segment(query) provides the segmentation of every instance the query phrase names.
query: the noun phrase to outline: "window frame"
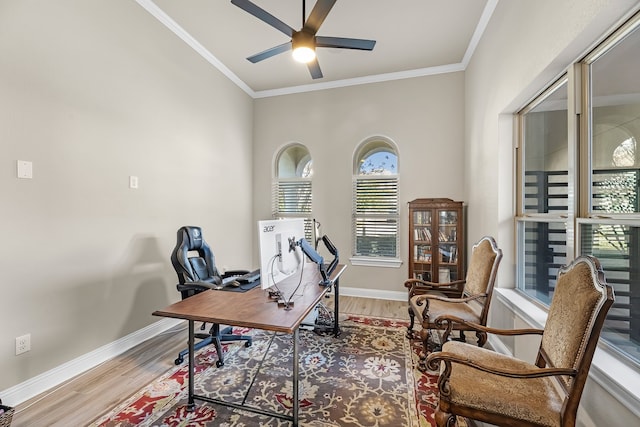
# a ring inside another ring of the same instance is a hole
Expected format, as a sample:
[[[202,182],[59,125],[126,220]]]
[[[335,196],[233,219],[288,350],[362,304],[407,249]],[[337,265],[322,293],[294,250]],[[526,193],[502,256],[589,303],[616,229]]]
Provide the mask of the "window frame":
[[[568,260],[584,253],[583,230],[584,226],[613,225],[640,227],[640,212],[626,213],[604,213],[594,208],[592,186],[594,185],[593,136],[594,119],[592,102],[591,65],[601,57],[615,48],[630,34],[635,31],[640,32],[640,14],[638,14],[609,36],[591,52],[569,67],[566,72],[542,91],[522,109],[515,114],[514,121],[516,128],[516,211],[515,218],[516,262],[517,270],[515,291],[533,304],[542,308],[546,312],[549,304],[525,292],[524,272],[525,268],[524,257],[525,240],[521,233],[521,228],[532,222],[566,222],[566,255]],[[525,136],[523,130],[524,114],[539,105],[549,93],[552,93],[564,79],[568,79],[567,102],[568,124],[567,128],[568,158],[567,172],[568,176],[568,210],[567,214],[539,213],[526,213],[524,203],[526,195],[525,189]],[[640,360],[635,350],[633,357],[605,338],[599,345],[618,357],[622,363],[631,369],[640,372]],[[603,264],[606,277],[608,268]],[[596,171],[605,170],[600,167]]]
[[[352,193],[352,242],[350,262],[354,265],[361,266],[385,267],[398,268],[403,264],[400,258],[400,194],[400,184],[399,171],[400,155],[396,144],[386,137],[376,136],[367,139],[359,144],[354,153],[353,158]],[[358,242],[358,218],[366,218],[370,219],[377,218],[387,218],[395,221],[395,254],[391,256],[374,256],[370,254],[359,254]],[[358,182],[370,181],[383,180],[395,182],[395,213],[374,214],[358,212]],[[395,174],[364,175],[359,173],[361,161],[376,153],[381,151],[393,153],[397,160]]]
[[[310,152],[305,145],[297,142],[293,142],[285,145],[278,150],[274,158],[272,180],[272,216],[274,219],[295,218],[303,218],[305,222],[305,238],[310,242],[314,239],[313,228],[313,223],[314,219],[313,210],[313,184],[312,186],[313,172],[307,177],[301,176],[306,165],[313,160]],[[280,162],[282,156],[292,149],[304,150],[306,154],[302,156],[296,161],[294,169],[294,176],[281,177]],[[296,210],[281,210],[283,190],[287,194],[297,192],[302,193],[309,198],[308,202],[303,204],[302,209]]]

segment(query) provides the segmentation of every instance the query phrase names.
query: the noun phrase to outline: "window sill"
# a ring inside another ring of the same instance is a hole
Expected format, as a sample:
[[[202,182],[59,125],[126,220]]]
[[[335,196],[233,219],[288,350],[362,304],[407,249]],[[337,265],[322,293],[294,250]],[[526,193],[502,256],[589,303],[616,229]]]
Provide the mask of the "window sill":
[[[371,257],[370,257],[356,256],[350,258],[351,264],[355,266],[379,267],[394,268],[399,268],[402,264],[402,260],[398,258]]]
[[[592,363],[592,368],[589,375],[623,405],[640,418],[640,371],[635,367],[621,360],[619,355],[600,344],[595,352]],[[546,321],[547,312],[543,309],[530,301],[514,289],[496,288],[495,292],[498,299],[518,316],[535,328],[543,328]]]

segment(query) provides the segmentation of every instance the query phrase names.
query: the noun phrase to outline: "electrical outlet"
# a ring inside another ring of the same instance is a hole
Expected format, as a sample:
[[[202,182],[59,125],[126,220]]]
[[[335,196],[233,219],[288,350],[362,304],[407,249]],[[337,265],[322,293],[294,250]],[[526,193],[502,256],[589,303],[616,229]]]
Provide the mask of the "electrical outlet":
[[[26,334],[15,338],[15,354],[17,355],[30,351],[31,347],[31,336],[30,334]]]

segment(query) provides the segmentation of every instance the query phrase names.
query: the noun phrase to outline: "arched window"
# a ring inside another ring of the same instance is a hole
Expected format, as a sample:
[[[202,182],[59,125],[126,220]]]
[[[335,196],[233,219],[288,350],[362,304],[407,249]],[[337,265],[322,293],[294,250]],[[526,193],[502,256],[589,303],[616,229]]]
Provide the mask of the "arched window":
[[[398,258],[399,221],[398,155],[394,144],[385,138],[378,137],[366,140],[359,146],[354,155],[353,174],[353,207],[352,211],[353,255],[365,257]]]
[[[613,153],[612,160],[613,165],[617,167],[631,167],[635,166],[636,148],[636,141],[634,137],[629,137],[621,143],[616,147]]]
[[[272,204],[272,213],[274,218],[304,218],[306,237],[311,238],[312,220],[312,183],[313,167],[311,155],[305,145],[294,143],[283,147],[275,158]]]

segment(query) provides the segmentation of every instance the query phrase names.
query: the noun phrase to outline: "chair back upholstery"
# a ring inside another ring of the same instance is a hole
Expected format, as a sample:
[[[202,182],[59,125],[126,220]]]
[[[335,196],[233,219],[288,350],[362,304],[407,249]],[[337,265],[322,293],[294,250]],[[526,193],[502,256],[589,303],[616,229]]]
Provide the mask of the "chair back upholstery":
[[[464,296],[485,295],[483,299],[481,318],[481,324],[486,324],[489,307],[499,265],[502,258],[502,251],[497,245],[494,238],[486,235],[473,246],[469,265],[466,276],[466,281],[464,289]]]
[[[171,260],[180,284],[192,282],[221,283],[221,277],[215,265],[215,258],[209,246],[203,238],[201,228],[196,226],[183,226],[177,232],[177,240],[176,245],[171,255]]]
[[[536,364],[541,367],[569,368],[576,369],[578,373],[575,378],[562,377],[561,383],[575,405],[577,407],[602,327],[607,313],[614,300],[612,287],[606,284],[600,262],[595,258],[588,256],[577,257],[571,264],[560,269],[542,338],[538,358]]]

